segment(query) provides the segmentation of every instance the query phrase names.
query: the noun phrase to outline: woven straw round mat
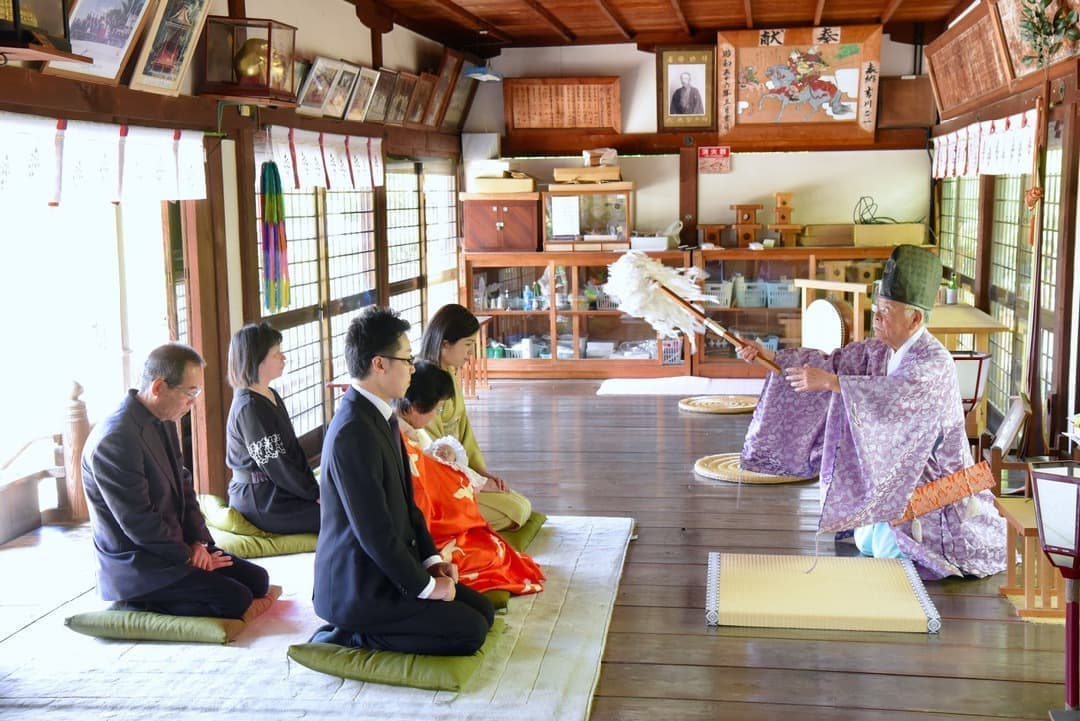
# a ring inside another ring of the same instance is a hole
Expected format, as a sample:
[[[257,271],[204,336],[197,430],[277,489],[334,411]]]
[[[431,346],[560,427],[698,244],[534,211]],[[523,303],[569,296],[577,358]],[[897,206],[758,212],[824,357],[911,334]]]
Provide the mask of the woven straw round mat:
[[[782,476],[759,473],[741,469],[740,464],[740,453],[723,453],[703,457],[697,460],[694,466],[694,472],[702,477],[731,482],[740,482],[750,484],[780,484],[806,481],[812,479],[789,476]]]
[[[678,404],[680,410],[699,413],[722,414],[737,414],[753,412],[758,402],[758,396],[750,395],[704,395],[681,399]]]

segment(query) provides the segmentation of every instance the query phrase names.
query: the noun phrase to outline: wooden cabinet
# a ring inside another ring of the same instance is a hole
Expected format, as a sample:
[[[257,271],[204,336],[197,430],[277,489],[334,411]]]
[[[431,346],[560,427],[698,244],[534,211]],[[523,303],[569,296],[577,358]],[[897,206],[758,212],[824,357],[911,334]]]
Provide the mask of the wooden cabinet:
[[[695,264],[707,272],[706,290],[721,297],[721,305],[706,305],[707,312],[717,323],[740,336],[752,338],[773,349],[802,346],[802,293],[789,282],[801,278],[870,284],[878,277],[892,251],[891,247],[848,247],[783,248],[758,251],[747,249],[720,249],[694,251]],[[710,377],[764,376],[766,372],[761,366],[748,364],[738,359],[733,346],[723,339],[710,334],[699,338],[692,368],[695,375]],[[864,303],[863,319],[852,319],[852,323],[860,323],[869,338],[869,303]],[[741,295],[735,292],[732,282],[744,286]]]
[[[610,252],[546,252],[542,253],[464,253],[459,265],[461,274],[461,302],[475,314],[492,317],[488,328],[487,369],[491,378],[571,378],[662,377],[690,374],[690,354],[685,340],[661,338],[645,321],[623,314],[603,291],[608,266],[620,256]],[[692,261],[689,252],[669,251],[649,254],[673,267],[685,267]]]
[[[463,232],[463,246],[466,251],[496,252],[517,251],[531,252],[539,249],[538,219],[539,215],[539,193],[491,194],[463,193],[459,195],[462,202]]]

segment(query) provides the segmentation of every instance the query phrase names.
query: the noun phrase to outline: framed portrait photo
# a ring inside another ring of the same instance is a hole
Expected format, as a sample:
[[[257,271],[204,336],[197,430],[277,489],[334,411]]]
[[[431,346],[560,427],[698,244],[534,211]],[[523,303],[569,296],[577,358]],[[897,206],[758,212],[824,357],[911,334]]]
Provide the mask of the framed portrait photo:
[[[297,95],[297,112],[309,115],[322,115],[322,109],[335,86],[343,65],[341,61],[323,57],[317,56],[312,62]]]
[[[142,47],[130,84],[133,89],[177,96],[185,76],[194,56],[197,44],[210,9],[210,0],[160,0]]]
[[[436,84],[423,119],[423,125],[429,128],[439,128],[452,93],[463,65],[463,55],[459,52],[449,48],[445,49]]]
[[[340,69],[322,107],[322,114],[339,119],[344,119],[353,90],[360,73],[360,67],[344,61],[340,61]]]
[[[711,130],[716,128],[715,67],[716,55],[714,46],[657,46],[656,51],[658,99],[657,106],[658,131]]]
[[[361,68],[346,111],[345,119],[357,122],[363,121],[374,92],[380,73],[372,68]]]
[[[155,4],[155,0],[77,0],[69,12],[69,29],[72,53],[93,58],[91,63],[52,61],[46,63],[42,70],[43,74],[64,76],[92,82],[117,85],[144,29]]]
[[[384,123],[389,101],[393,96],[398,79],[398,72],[380,68],[378,77],[364,116],[364,122],[371,122]]]
[[[408,106],[416,85],[419,79],[417,75],[405,71],[401,71],[392,97],[389,103],[384,120],[385,124],[399,126],[403,125]]]
[[[421,129],[425,127],[423,121],[425,117],[427,108],[438,79],[436,75],[429,73],[422,73],[417,81],[406,112],[405,125],[411,128]]]

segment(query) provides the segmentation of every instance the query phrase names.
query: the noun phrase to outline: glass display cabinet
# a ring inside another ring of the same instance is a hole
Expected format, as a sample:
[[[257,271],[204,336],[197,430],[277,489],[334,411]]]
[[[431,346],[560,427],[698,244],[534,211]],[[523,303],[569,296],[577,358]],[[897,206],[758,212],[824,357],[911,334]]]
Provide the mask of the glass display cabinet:
[[[719,299],[719,304],[705,306],[709,316],[719,324],[741,337],[756,339],[766,347],[774,350],[802,345],[802,305],[801,292],[792,281],[797,278],[813,278],[832,281],[871,284],[879,278],[885,262],[892,251],[891,247],[850,247],[780,248],[757,251],[748,249],[714,249],[694,251],[695,264],[706,272],[705,290]],[[693,374],[708,377],[763,376],[766,371],[761,366],[748,364],[739,360],[732,345],[723,339],[711,334],[698,338],[693,367]],[[861,322],[868,338],[870,322],[868,310],[861,319],[844,319],[848,323]],[[838,293],[834,300],[842,300]]]
[[[581,252],[505,253],[463,253],[461,265],[461,302],[475,314],[492,317],[488,330],[487,367],[489,377],[563,377],[568,378],[663,377],[689,374],[691,361],[686,340],[661,338],[645,321],[622,313],[603,291],[609,265],[619,257],[615,252]],[[689,252],[669,251],[649,254],[672,267],[687,267],[691,261]]]
[[[634,221],[633,208],[633,182],[616,182],[581,184],[551,184],[542,195],[543,223],[543,241],[546,249],[559,242],[590,241],[619,241],[628,242]]]

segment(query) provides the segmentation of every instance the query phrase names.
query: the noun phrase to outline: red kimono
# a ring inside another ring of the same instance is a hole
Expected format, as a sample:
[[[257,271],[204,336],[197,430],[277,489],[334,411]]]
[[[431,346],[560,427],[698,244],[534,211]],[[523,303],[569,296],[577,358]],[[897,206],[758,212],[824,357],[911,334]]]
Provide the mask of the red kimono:
[[[402,437],[410,459],[415,501],[427,521],[430,533],[443,559],[458,564],[460,582],[479,592],[500,589],[516,594],[534,593],[542,590],[543,573],[531,557],[514,549],[492,529],[479,510],[469,478],[456,468],[424,453],[418,444],[402,430]]]

